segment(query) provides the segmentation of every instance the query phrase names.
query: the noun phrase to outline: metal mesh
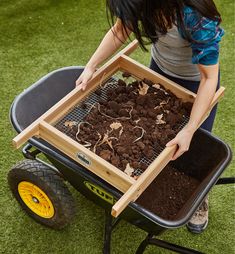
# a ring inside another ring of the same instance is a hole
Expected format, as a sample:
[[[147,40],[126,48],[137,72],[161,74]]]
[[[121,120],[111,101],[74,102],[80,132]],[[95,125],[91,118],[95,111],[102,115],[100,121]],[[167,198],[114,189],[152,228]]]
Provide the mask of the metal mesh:
[[[109,79],[103,83],[89,94],[88,95],[85,99],[81,101],[75,106],[62,118],[53,124],[53,126],[72,138],[74,138],[70,130],[66,127],[64,123],[67,121],[71,122],[75,121],[77,125],[78,124],[83,121],[84,121],[84,118],[88,115],[90,111],[94,106],[97,103],[102,99],[103,100],[107,100],[108,98],[107,94],[108,90],[117,88],[118,87],[118,83],[117,81],[119,77],[120,79],[120,72],[118,72],[115,76],[115,77]],[[139,161],[139,162],[144,163],[147,168],[164,149],[163,147],[159,146],[159,144],[156,144],[153,148],[154,152],[154,156],[150,159],[145,157],[142,157]],[[144,170],[136,168],[133,174],[137,176],[142,174]],[[189,119],[188,117],[185,117],[180,126],[181,130],[187,123]],[[126,78],[126,81],[132,79],[132,77],[128,77],[130,78]],[[86,106],[86,108],[83,108],[84,103]]]
[[[55,128],[61,129],[63,133],[64,133],[72,138],[73,138],[73,136],[70,131],[64,124],[67,121],[74,121],[78,123],[78,124],[84,120],[84,119],[89,113],[92,107],[102,99],[107,101],[107,94],[108,90],[113,89],[114,89],[118,86],[117,81],[116,79],[112,78],[111,78],[95,90],[90,93],[85,99],[81,101],[66,114],[63,118],[58,120],[57,122],[53,124]],[[82,105],[86,104],[86,108],[83,108]]]

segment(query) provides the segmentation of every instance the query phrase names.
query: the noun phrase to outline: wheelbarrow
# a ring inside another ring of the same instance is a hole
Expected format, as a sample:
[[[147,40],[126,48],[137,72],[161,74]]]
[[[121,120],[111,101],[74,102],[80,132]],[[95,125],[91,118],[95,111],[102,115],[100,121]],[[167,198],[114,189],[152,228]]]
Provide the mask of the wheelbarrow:
[[[143,253],[148,243],[153,245],[181,253],[200,253],[200,252],[157,239],[156,237],[167,229],[175,229],[183,226],[188,222],[198,207],[215,184],[223,184],[234,183],[234,178],[219,178],[231,160],[232,154],[228,145],[205,130],[198,129],[195,134],[189,151],[175,161],[171,162],[172,166],[181,170],[185,169],[193,174],[197,172],[199,183],[197,188],[184,205],[174,219],[165,219],[161,217],[142,206],[137,202],[131,202],[123,212],[115,220],[110,214],[113,204],[121,197],[122,193],[98,176],[45,141],[36,137],[31,138],[21,151],[26,159],[20,162],[11,169],[8,175],[9,186],[14,196],[26,213],[38,222],[46,226],[56,229],[61,229],[70,222],[75,213],[75,205],[72,196],[64,182],[67,181],[84,196],[104,209],[106,218],[105,223],[104,244],[103,253],[109,254],[112,231],[118,222],[122,219],[146,231],[148,234],[136,251],[137,254]],[[83,71],[84,67],[67,67],[52,72],[42,78],[19,95],[14,101],[10,110],[10,119],[13,126],[18,133],[22,132],[25,128],[42,115],[72,90],[76,80]],[[50,163],[38,157],[43,153]],[[156,198],[153,192],[153,198]]]

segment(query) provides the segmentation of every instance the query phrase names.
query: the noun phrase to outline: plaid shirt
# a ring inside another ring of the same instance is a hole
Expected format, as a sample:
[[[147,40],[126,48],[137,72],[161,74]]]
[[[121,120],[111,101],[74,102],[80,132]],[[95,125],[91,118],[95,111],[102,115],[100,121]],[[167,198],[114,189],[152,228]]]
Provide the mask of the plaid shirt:
[[[219,53],[219,43],[221,38],[224,34],[224,30],[218,26],[218,22],[205,17],[201,17],[198,13],[190,7],[184,7],[184,21],[187,32],[192,36],[193,42],[191,43],[192,53],[192,63],[195,64],[212,65],[218,63]]]

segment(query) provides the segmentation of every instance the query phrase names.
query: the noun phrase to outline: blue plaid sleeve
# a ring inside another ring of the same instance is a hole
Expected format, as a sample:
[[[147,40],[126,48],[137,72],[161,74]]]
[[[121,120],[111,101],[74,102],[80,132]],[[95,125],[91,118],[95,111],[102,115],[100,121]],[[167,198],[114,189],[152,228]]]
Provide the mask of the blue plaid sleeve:
[[[193,42],[191,43],[192,53],[192,63],[196,64],[211,65],[218,63],[219,53],[219,43],[221,38],[224,34],[224,30],[218,26],[218,22],[205,17],[201,17],[198,12],[194,10],[190,7],[185,7],[184,12],[184,19],[185,25],[187,32],[191,35]]]

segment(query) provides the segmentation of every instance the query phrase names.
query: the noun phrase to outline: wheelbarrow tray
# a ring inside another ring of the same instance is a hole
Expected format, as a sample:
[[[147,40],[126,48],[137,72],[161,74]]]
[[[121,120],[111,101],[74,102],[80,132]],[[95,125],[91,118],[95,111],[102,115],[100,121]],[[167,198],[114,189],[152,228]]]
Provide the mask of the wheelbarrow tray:
[[[201,129],[198,129],[193,138],[189,151],[171,164],[175,167],[183,170],[187,168],[193,173],[198,172],[200,184],[182,208],[174,219],[168,220],[162,218],[141,206],[136,202],[131,202],[125,210],[121,213],[120,217],[148,232],[158,234],[166,228],[177,228],[187,223],[191,217],[229,163],[231,159],[231,151],[228,145],[208,132]],[[73,89],[76,80],[83,70],[83,67],[69,67],[60,69],[48,74],[23,92],[14,100],[10,112],[10,117],[12,124],[17,132],[21,132],[34,121],[46,112],[50,108]],[[59,171],[64,178],[86,197],[105,209],[110,211],[117,200],[122,196],[121,192],[103,179],[85,168],[85,167],[62,152],[44,140],[34,137],[28,140],[28,142],[42,152],[52,163]],[[153,198],[158,198],[156,197],[153,192]]]

